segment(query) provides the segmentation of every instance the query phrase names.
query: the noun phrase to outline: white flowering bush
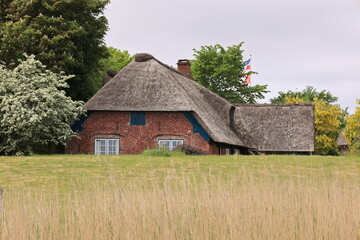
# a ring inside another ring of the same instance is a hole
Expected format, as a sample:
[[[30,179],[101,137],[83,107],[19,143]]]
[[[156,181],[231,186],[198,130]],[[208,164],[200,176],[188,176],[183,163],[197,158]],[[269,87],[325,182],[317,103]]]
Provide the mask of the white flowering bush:
[[[51,145],[65,145],[69,139],[75,136],[70,126],[80,115],[84,113],[83,102],[78,101],[74,101],[66,95],[63,89],[68,87],[67,80],[74,76],[67,76],[49,71],[45,67],[40,61],[36,60],[34,55],[29,56],[25,55],[26,59],[21,61],[18,66],[11,70],[0,64],[0,151],[8,155],[13,155],[17,153],[28,154]]]

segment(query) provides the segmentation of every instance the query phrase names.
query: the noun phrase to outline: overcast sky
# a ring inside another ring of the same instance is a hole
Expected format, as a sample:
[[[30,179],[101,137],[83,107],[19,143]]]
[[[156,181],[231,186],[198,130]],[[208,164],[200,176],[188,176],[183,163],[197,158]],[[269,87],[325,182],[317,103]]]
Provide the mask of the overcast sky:
[[[308,85],[314,86],[318,90],[328,90],[339,98],[338,102],[342,108],[349,107],[349,112],[354,113],[356,99],[360,99],[360,0],[220,0],[112,0],[104,14],[108,20],[110,29],[105,39],[107,45],[123,50],[128,50],[131,54],[145,52],[152,54],[162,62],[175,67],[178,59],[193,59],[193,49],[200,49],[200,46],[219,44],[223,46],[229,46],[244,42],[243,48],[245,59],[252,55],[252,70],[260,74],[252,76],[252,84],[267,84],[270,91],[262,102],[269,102],[270,98],[277,96],[279,91],[302,90]]]

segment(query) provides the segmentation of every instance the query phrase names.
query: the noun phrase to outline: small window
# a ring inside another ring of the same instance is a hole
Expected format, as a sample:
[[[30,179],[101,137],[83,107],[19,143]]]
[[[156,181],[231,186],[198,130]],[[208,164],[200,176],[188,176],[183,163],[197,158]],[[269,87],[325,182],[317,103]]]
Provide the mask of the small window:
[[[226,148],[226,155],[230,155],[230,148]]]
[[[95,154],[100,155],[118,155],[119,153],[119,139],[95,139]]]
[[[167,150],[171,151],[176,150],[178,146],[183,145],[184,140],[159,140],[158,145],[159,143],[159,149],[163,150]]]
[[[144,112],[131,112],[130,115],[130,125],[145,125],[146,121],[146,113]]]

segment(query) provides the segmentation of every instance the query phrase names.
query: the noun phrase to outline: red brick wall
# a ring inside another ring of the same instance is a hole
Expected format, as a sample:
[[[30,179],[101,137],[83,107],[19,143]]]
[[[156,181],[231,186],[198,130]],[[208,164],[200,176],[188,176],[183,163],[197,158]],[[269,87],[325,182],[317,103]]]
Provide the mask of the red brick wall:
[[[219,154],[219,149],[217,145],[211,144],[207,141],[203,139],[199,133],[193,133],[193,126],[185,117],[182,112],[146,112],[146,125],[142,126],[130,126],[130,112],[93,112],[85,122],[83,130],[79,134],[79,138],[73,138],[66,147],[65,152],[69,154],[94,154],[95,138],[120,138],[120,154],[139,154],[148,149],[157,148],[159,139],[183,139],[185,145],[189,145],[210,154]]]

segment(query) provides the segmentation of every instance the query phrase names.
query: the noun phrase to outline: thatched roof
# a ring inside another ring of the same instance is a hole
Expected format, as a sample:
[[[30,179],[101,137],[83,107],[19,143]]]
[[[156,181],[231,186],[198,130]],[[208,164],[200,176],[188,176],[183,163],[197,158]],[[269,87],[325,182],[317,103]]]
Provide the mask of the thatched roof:
[[[312,104],[237,104],[234,115],[234,124],[235,130],[241,138],[245,144],[263,152],[310,152],[314,151],[314,108]]]
[[[229,113],[232,105],[222,98],[176,70],[162,63],[149,54],[138,54],[130,64],[124,68],[88,101],[85,105],[86,109],[92,111],[190,111],[212,139],[216,142],[240,146],[246,146],[230,127],[230,120]]]
[[[105,72],[103,76],[103,80],[102,85],[103,86],[113,78],[117,73],[118,72],[110,70],[106,72]]]
[[[342,131],[339,135],[338,139],[337,140],[337,145],[340,146],[347,146],[349,145],[344,134],[344,131]]]

